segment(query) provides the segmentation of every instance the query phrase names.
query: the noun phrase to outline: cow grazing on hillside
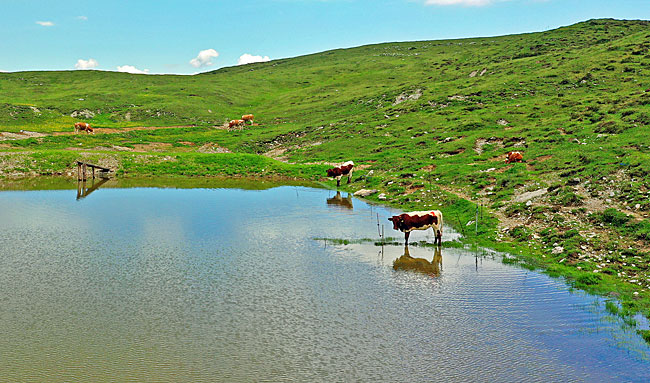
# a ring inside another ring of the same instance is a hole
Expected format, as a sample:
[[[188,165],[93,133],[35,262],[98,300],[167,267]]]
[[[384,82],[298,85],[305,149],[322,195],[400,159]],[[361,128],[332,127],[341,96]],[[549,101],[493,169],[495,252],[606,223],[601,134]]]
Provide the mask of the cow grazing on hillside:
[[[247,114],[242,116],[242,120],[245,122],[250,122],[251,126],[252,124],[253,126],[254,116],[253,114]]]
[[[76,122],[74,126],[74,132],[76,133],[81,131],[85,131],[88,133],[93,133],[94,135],[94,131],[90,124],[83,122]]]
[[[434,210],[432,211],[418,211],[400,214],[387,219],[393,222],[393,229],[401,231],[405,233],[405,243],[407,245],[411,230],[425,230],[432,227],[435,238],[434,243],[441,244],[441,240],[443,229],[443,218],[442,213],[438,210]]]
[[[237,127],[241,126],[245,124],[245,121],[240,119],[236,119],[238,120],[231,120],[228,125],[229,128]]]
[[[507,153],[505,163],[507,164],[515,162],[523,162],[523,156],[520,152],[516,151],[517,152],[509,152]]]
[[[337,182],[337,187],[341,186],[340,185],[340,181],[342,176],[348,176],[348,184],[350,183],[354,165],[353,161],[348,161],[338,167],[333,168],[327,170],[327,176],[331,177],[336,178]]]

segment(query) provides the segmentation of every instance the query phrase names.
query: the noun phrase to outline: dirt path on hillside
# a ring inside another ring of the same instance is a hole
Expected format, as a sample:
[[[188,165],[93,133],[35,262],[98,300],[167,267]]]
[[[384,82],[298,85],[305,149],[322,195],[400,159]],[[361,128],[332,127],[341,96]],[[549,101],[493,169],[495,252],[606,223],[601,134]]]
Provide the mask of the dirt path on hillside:
[[[0,132],[0,141],[13,140],[17,140],[33,138],[37,138],[51,136],[58,136],[79,134],[83,135],[88,133],[81,132],[77,133],[72,130],[70,131],[45,133],[22,130],[19,132]],[[177,126],[148,127],[144,126],[119,128],[94,128],[94,134],[115,134],[140,130],[160,130],[165,129],[188,128],[193,128],[197,125],[181,125]]]
[[[146,130],[160,130],[165,129],[188,128],[192,128],[197,127],[194,125],[181,125],[177,126],[150,127],[141,126],[139,127],[112,128],[94,128],[94,134],[113,134],[127,132],[131,131]],[[88,133],[75,133],[73,130],[68,132],[55,132],[50,135],[57,136],[65,135],[84,134]]]

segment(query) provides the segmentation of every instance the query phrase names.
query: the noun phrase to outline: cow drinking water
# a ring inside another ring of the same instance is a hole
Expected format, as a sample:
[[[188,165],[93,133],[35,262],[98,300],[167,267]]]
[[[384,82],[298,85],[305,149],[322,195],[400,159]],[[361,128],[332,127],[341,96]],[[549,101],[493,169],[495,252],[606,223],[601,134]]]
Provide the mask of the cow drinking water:
[[[387,219],[393,222],[393,229],[398,230],[405,233],[405,243],[407,245],[411,230],[425,230],[432,227],[435,237],[434,243],[441,244],[441,240],[443,228],[443,218],[442,213],[438,210],[434,210],[432,211],[418,211],[400,214]]]
[[[333,168],[327,170],[327,175],[330,177],[336,178],[337,182],[337,187],[341,186],[340,185],[340,181],[342,176],[348,176],[348,185],[351,181],[351,178],[354,165],[353,161],[348,161],[338,167]]]

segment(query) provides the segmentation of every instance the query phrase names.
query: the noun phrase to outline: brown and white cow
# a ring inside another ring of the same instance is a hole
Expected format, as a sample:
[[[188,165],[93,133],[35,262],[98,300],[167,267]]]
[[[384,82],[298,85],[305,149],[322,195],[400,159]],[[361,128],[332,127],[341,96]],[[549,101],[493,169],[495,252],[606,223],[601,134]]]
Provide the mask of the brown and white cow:
[[[520,152],[516,151],[514,152],[509,152],[507,153],[505,163],[507,164],[515,162],[523,162],[523,156]]]
[[[83,122],[76,122],[74,126],[74,132],[76,133],[80,131],[85,131],[88,133],[93,133],[94,135],[94,131],[90,124]]]
[[[438,210],[433,210],[431,211],[418,211],[400,214],[387,219],[393,222],[393,229],[398,230],[405,233],[405,243],[407,245],[411,230],[425,230],[432,227],[435,237],[434,243],[441,244],[441,241],[443,229],[443,218],[442,213]]]
[[[247,114],[242,116],[242,120],[245,122],[249,122],[250,120],[251,125],[253,125],[254,117],[254,115],[252,114]]]
[[[238,120],[231,120],[228,125],[229,128],[241,126],[245,124],[245,121],[240,119],[236,119]]]
[[[350,183],[354,165],[353,161],[348,161],[343,164],[337,167],[327,170],[327,176],[330,177],[336,178],[337,182],[337,187],[340,186],[340,181],[342,176],[348,176],[348,184]]]

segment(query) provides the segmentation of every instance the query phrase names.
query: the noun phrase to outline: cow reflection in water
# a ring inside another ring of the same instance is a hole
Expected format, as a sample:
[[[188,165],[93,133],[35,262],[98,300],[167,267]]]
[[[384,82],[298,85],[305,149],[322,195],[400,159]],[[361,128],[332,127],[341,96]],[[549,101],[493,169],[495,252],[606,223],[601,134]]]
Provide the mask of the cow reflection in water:
[[[330,198],[327,199],[327,205],[334,205],[343,207],[349,209],[353,209],[352,198],[352,194],[348,193],[346,198],[343,198],[340,192],[338,190],[336,194],[334,197]]]
[[[432,261],[430,262],[423,258],[414,258],[410,256],[409,248],[407,244],[404,248],[404,254],[393,262],[393,270],[404,270],[420,272],[434,276],[439,276],[442,270],[442,261],[441,246],[436,246],[434,252]]]

